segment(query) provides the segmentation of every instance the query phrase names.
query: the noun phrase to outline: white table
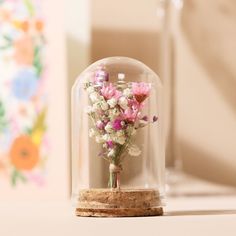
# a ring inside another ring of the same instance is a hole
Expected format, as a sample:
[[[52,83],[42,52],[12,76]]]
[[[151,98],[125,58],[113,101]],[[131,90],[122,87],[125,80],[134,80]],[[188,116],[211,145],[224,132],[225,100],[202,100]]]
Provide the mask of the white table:
[[[69,201],[61,202],[47,202],[35,203],[31,202],[23,203],[0,203],[0,236],[63,236],[76,236],[89,235],[108,236],[127,236],[125,235],[135,236],[139,235],[146,236],[156,235],[175,236],[175,235],[182,236],[199,236],[203,235],[212,236],[236,236],[236,195],[226,195],[210,196],[205,197],[201,196],[191,196],[172,198],[167,199],[168,204],[165,208],[165,216],[159,217],[115,218],[79,218],[74,216],[74,211]]]

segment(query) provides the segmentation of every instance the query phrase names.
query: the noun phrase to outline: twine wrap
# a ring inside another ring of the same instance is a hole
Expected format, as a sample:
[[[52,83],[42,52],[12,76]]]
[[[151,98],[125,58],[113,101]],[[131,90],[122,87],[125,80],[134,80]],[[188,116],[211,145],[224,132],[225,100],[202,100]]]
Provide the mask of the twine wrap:
[[[109,166],[110,178],[109,183],[109,187],[113,188],[117,188],[120,189],[120,173],[122,170],[122,169],[121,165],[116,165],[112,163],[111,162]]]

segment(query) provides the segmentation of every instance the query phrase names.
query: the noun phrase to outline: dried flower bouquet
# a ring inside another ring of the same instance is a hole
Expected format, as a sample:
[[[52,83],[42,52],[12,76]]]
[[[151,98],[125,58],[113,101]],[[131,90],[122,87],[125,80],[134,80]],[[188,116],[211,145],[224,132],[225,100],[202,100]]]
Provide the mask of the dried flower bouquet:
[[[102,152],[98,155],[110,163],[109,168],[109,177],[108,186],[111,188],[120,189],[120,173],[122,169],[122,161],[127,153],[132,156],[139,156],[141,152],[140,148],[132,142],[132,137],[136,134],[137,130],[146,126],[149,124],[157,121],[157,117],[154,115],[150,121],[147,115],[142,115],[141,113],[145,105],[144,102],[150,95],[151,87],[151,83],[137,82],[129,83],[125,82],[125,75],[122,73],[118,74],[118,79],[116,83],[109,82],[109,74],[103,69],[99,69],[91,79],[85,83],[85,88],[89,96],[90,104],[87,108],[87,112],[93,123],[93,127],[89,131],[89,136],[94,138],[96,142],[102,144]]]

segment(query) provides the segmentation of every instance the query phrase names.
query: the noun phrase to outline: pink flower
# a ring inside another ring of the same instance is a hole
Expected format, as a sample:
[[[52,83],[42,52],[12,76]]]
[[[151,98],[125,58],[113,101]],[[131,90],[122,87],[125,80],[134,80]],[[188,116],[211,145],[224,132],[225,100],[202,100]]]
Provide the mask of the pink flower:
[[[114,146],[114,144],[112,140],[107,141],[106,143],[108,147],[109,148],[113,148]]]
[[[100,120],[96,122],[96,127],[101,130],[104,129],[105,125],[102,121],[101,122]]]
[[[120,119],[115,119],[112,125],[113,129],[117,131],[122,129],[122,122],[121,124],[122,120]]]
[[[103,85],[102,90],[101,88],[101,93],[104,98],[108,100],[109,99],[113,98],[117,99],[121,96],[121,92],[118,90],[110,83],[109,85]]]
[[[140,110],[143,106],[143,104],[140,104],[137,100],[133,99],[129,99],[128,102],[128,106],[133,110]]]
[[[151,86],[149,83],[139,82],[141,83],[132,83],[132,92],[136,100],[140,103],[141,103],[148,97],[150,92]]]
[[[134,122],[136,121],[138,117],[138,112],[140,111],[136,110],[132,110],[131,108],[127,108],[123,113],[122,116],[123,114],[123,118],[129,122]]]

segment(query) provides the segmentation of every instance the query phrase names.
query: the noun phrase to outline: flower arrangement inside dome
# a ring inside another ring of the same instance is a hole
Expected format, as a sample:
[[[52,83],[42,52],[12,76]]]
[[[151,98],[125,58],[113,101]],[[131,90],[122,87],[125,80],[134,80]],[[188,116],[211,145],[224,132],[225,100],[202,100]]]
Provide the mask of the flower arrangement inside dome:
[[[126,155],[135,156],[139,156],[141,152],[140,148],[133,142],[132,137],[136,134],[137,130],[157,121],[157,117],[153,116],[151,119],[146,115],[142,114],[142,111],[145,105],[145,100],[149,97],[151,89],[151,84],[142,82],[125,82],[125,74],[121,73],[118,74],[117,82],[113,83],[109,81],[109,74],[104,68],[100,69],[96,71],[94,76],[85,83],[85,88],[88,94],[90,102],[86,112],[92,120],[93,126],[89,131],[89,136],[94,138],[96,142],[102,144],[102,152],[98,155],[110,163],[109,168],[110,175],[109,176],[108,187],[113,188],[120,189],[120,173],[122,169],[122,162]]]

